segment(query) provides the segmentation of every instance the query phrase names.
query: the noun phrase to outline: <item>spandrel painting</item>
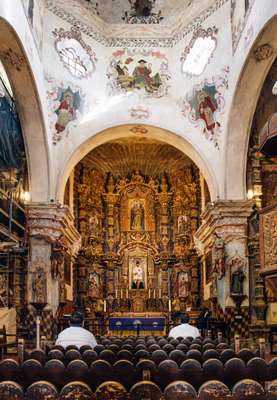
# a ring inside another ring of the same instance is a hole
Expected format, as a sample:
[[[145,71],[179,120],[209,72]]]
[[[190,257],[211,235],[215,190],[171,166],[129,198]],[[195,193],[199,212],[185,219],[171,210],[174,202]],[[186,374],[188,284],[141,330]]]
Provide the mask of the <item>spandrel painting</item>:
[[[43,39],[43,25],[44,7],[43,0],[21,0],[27,19],[35,41],[37,47],[39,52],[40,56],[42,55]]]
[[[53,142],[55,144],[63,138],[65,133],[66,138],[70,133],[70,127],[76,127],[79,119],[82,114],[84,105],[84,95],[80,87],[63,81],[57,84],[52,76],[46,75],[45,79],[49,88],[47,91],[47,97],[49,109],[49,116],[52,124]]]
[[[231,23],[232,37],[233,53],[235,53],[237,47],[246,24],[252,8],[254,4],[255,0],[231,0]]]
[[[222,70],[222,74],[209,80],[205,79],[201,84],[195,86],[191,92],[187,94],[185,98],[179,100],[179,102],[182,114],[194,125],[200,128],[205,138],[213,142],[214,146],[219,149],[219,135],[222,129],[221,126],[220,116],[225,112],[225,92],[228,88],[228,81],[229,67],[227,66]]]
[[[168,60],[166,56],[158,51],[150,51],[134,49],[125,49],[121,50],[118,50],[113,53],[107,72],[107,76],[109,81],[110,96],[121,93],[128,93],[132,92],[144,97],[152,97],[157,98],[165,96],[167,94],[169,87],[169,82],[171,77],[168,66]]]

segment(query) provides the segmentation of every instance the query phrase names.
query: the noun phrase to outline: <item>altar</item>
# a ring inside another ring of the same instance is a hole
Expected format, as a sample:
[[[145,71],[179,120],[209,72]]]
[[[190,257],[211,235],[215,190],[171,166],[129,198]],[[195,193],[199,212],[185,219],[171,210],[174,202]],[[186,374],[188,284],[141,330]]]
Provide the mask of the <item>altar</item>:
[[[125,317],[118,317],[109,317],[109,334],[114,335],[120,335],[120,336],[137,334],[138,335],[166,335],[166,317],[145,317],[141,316]]]

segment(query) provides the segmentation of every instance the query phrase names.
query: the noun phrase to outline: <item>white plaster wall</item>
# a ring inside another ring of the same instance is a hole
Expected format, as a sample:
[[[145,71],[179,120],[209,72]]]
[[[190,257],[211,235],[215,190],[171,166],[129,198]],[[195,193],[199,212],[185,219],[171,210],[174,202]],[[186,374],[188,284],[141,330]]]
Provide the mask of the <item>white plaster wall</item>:
[[[173,133],[173,135],[164,135],[165,140],[186,152],[197,164],[208,182],[212,195],[212,199],[221,198],[239,199],[245,197],[244,170],[242,166],[246,155],[247,135],[246,129],[242,130],[241,141],[226,140],[232,103],[239,77],[251,46],[261,29],[277,10],[277,3],[273,0],[267,0],[266,3],[256,0],[234,55],[232,51],[232,41],[230,17],[230,1],[227,2],[201,24],[204,29],[215,25],[218,29],[216,50],[213,57],[200,77],[189,77],[181,73],[180,55],[192,37],[192,33],[185,36],[178,44],[171,48],[154,48],[167,55],[171,77],[169,81],[170,87],[168,94],[161,98],[143,98],[136,94],[109,96],[106,73],[110,59],[116,48],[107,47],[82,33],[83,40],[91,46],[97,57],[96,71],[88,78],[82,80],[73,77],[63,66],[55,49],[53,30],[61,27],[70,31],[71,25],[45,9],[44,19],[44,43],[42,65],[34,43],[21,5],[20,0],[2,0],[0,6],[0,14],[4,16],[16,30],[28,55],[35,79],[42,108],[49,148],[50,178],[49,198],[62,200],[63,175],[67,177],[81,153],[85,155],[97,142],[97,134],[109,128],[132,124],[147,124],[149,128],[149,136],[154,135],[151,126],[158,127]],[[222,70],[227,66],[231,67],[228,77],[228,88],[222,92],[225,102],[224,113],[217,116],[221,126],[218,150],[212,142],[204,137],[201,126],[196,127],[182,115],[178,101],[192,91],[193,87],[206,79],[210,81],[223,75]],[[47,100],[47,91],[51,91],[52,85],[60,87],[61,83],[80,87],[85,99],[85,106],[82,116],[75,126],[70,127],[68,136],[65,136],[55,145],[50,142],[53,128],[53,111],[50,115]],[[150,111],[150,118],[142,120],[131,117],[129,109],[138,106],[142,106]],[[226,168],[230,168],[231,161],[237,185],[226,181]],[[122,136],[130,135],[127,128],[121,128]],[[233,154],[233,159],[225,157],[228,152]],[[51,76],[52,82],[48,82],[45,78]],[[121,136],[118,128],[115,138]],[[112,138],[111,132],[107,137]],[[249,32],[249,38],[245,39]],[[226,166],[226,158],[229,164]],[[108,139],[103,138],[102,142]],[[76,151],[79,155],[75,156]]]
[[[45,89],[43,75],[43,67],[28,23],[20,0],[1,0],[0,5],[0,16],[16,33],[19,44],[25,54],[26,60],[31,69],[36,89],[35,97],[41,110],[42,130],[30,128],[28,123],[22,124],[28,161],[28,165],[30,177],[31,193],[33,201],[48,201],[51,196],[50,190],[51,182],[53,183],[52,168],[51,135],[49,128],[47,112],[47,106],[45,94]],[[47,153],[48,165],[41,162],[45,155],[40,153],[41,150]],[[32,119],[32,109],[30,109],[27,115],[25,113],[25,119]],[[22,87],[16,90],[20,90],[24,98],[24,79],[21,80]],[[32,127],[36,124],[34,120]],[[5,47],[5,42],[1,44]],[[25,101],[28,102],[28,97]],[[44,170],[41,170],[43,165]]]

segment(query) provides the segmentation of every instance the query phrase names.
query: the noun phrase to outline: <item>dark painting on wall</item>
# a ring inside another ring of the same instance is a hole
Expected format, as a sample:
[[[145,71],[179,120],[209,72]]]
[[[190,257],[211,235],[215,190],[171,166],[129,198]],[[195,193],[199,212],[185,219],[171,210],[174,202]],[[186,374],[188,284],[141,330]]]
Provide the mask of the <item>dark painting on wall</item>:
[[[72,284],[71,283],[71,257],[68,255],[65,256],[64,265],[64,275],[65,283],[68,285]]]
[[[205,273],[206,285],[210,280],[211,282],[212,276],[212,272],[213,268],[212,261],[212,251],[211,251],[207,253],[205,257]]]

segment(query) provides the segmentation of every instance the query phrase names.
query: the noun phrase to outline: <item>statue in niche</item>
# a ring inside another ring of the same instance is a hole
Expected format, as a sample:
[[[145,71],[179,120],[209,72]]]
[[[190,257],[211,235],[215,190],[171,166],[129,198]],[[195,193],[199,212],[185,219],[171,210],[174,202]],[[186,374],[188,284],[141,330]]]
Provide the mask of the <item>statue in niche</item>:
[[[144,180],[143,175],[142,177],[137,169],[133,174],[132,177],[131,181],[135,183],[144,183]]]
[[[8,295],[7,297],[8,291],[8,284],[7,275],[3,274],[0,274],[0,306],[3,307],[8,307]]]
[[[157,179],[156,180],[151,177],[149,180],[148,184],[150,188],[151,187],[154,191],[157,191],[159,183]]]
[[[232,273],[231,280],[231,294],[239,295],[243,295],[244,290],[243,289],[243,283],[245,279],[245,275],[241,267],[240,266],[237,270]]]
[[[216,234],[215,235],[215,239],[212,251],[213,265],[213,273],[218,279],[222,279],[224,277],[225,273],[225,243],[223,239]]]
[[[161,191],[164,192],[162,193],[167,192],[168,187],[167,182],[166,176],[164,174],[161,181]]]
[[[89,281],[88,294],[90,298],[99,298],[100,296],[100,279],[98,274],[96,273],[90,273],[89,276]]]
[[[144,274],[143,269],[139,260],[137,260],[132,272],[132,289],[144,289],[145,285],[144,284]]]
[[[34,303],[46,303],[47,298],[46,285],[46,274],[42,267],[38,267],[35,272],[32,273],[32,299]]]
[[[92,215],[89,218],[88,224],[89,238],[97,238],[98,234],[99,226],[99,222],[98,218],[96,214]]]
[[[187,233],[188,233],[188,225],[189,219],[187,215],[181,215],[179,216],[178,217],[177,226],[177,230],[179,235],[183,235]]]
[[[144,230],[144,209],[141,203],[142,202],[136,201],[133,205],[131,209],[131,230],[138,231]]]
[[[182,298],[188,297],[189,293],[189,287],[188,289],[189,283],[189,276],[188,272],[180,272],[178,276],[178,293],[179,297],[184,297]]]

